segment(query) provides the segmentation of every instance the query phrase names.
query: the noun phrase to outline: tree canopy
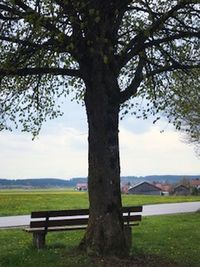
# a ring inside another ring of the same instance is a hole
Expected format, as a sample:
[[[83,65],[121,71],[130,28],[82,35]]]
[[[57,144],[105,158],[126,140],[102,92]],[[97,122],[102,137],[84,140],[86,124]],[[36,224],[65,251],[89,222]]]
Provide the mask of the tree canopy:
[[[172,120],[174,124],[177,129],[182,131],[184,135],[183,141],[190,144],[194,145],[197,156],[200,156],[200,78],[199,71],[196,70],[190,73],[190,77],[186,80],[185,79],[177,81],[176,86],[177,93],[171,100],[172,104],[169,109],[166,109],[166,116],[168,117],[169,121]]]
[[[174,92],[173,88],[180,76],[185,80],[189,77],[191,68],[199,67],[199,6],[198,1],[98,1],[70,1],[48,0],[42,1],[2,0],[0,7],[1,14],[0,19],[1,24],[0,33],[1,66],[0,71],[1,78],[0,82],[1,128],[10,128],[11,124],[17,120],[22,123],[24,130],[36,132],[40,129],[42,121],[48,117],[53,118],[60,114],[57,108],[55,99],[62,94],[67,94],[72,86],[78,98],[84,96],[85,86],[82,80],[82,71],[80,67],[80,59],[85,55],[96,57],[98,53],[106,65],[113,65],[120,87],[120,100],[121,106],[127,106],[127,101],[135,95],[140,95],[153,103],[154,112],[164,109],[166,105],[170,105],[170,101],[165,102],[166,98],[170,99]],[[98,32],[98,28],[105,29]]]
[[[143,109],[141,114],[145,119],[148,113],[155,115],[164,113],[169,111],[169,118],[179,127],[181,121],[178,116],[170,116],[179,110],[173,108],[175,102],[181,103],[186,96],[191,99],[195,93],[193,88],[198,81],[200,62],[199,38],[200,34],[200,5],[198,0],[80,0],[1,0],[0,11],[0,129],[11,129],[15,126],[22,125],[22,130],[31,132],[35,135],[40,130],[43,120],[61,115],[60,109],[57,105],[57,98],[67,94],[72,90],[75,94],[75,98],[83,101],[86,107],[89,132],[89,171],[88,175],[90,210],[90,217],[87,231],[82,243],[89,253],[93,252],[97,255],[103,254],[124,255],[128,253],[128,244],[126,239],[121,210],[119,145],[118,136],[119,112],[122,111],[123,115],[130,111],[134,113],[138,108],[137,99],[142,99],[147,105],[147,109]],[[191,87],[181,87],[187,84]]]

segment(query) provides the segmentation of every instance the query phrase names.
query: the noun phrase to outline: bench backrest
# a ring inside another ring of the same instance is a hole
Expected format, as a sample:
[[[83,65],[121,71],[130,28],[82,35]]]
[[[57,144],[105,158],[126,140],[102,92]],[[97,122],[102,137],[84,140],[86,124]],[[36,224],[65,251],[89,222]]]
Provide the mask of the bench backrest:
[[[31,219],[38,219],[36,220],[31,220],[30,224],[30,228],[43,228],[47,231],[49,227],[75,226],[87,226],[88,222],[89,213],[89,209],[75,209],[71,210],[67,210],[47,211],[40,211],[32,212],[31,215]],[[132,213],[138,213],[142,211],[142,206],[134,206],[130,207],[122,207],[124,223],[129,224],[134,221],[141,221],[141,215],[139,214],[132,215]],[[40,219],[42,220],[37,220]]]

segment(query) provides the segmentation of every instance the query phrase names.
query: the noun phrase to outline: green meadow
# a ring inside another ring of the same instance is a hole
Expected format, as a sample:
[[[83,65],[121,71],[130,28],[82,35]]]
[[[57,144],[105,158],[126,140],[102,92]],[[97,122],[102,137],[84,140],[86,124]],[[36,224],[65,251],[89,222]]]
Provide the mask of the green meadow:
[[[32,246],[32,235],[25,232],[20,229],[0,229],[0,267],[93,267],[160,267],[200,267],[200,212],[196,213],[143,217],[142,221],[139,226],[132,228],[132,240],[133,240],[130,258],[121,260],[115,259],[100,259],[88,257],[82,252],[77,249],[79,243],[84,234],[84,231],[79,231],[48,233],[47,237],[46,248],[39,251]],[[35,190],[29,191],[21,190],[0,190],[0,216],[28,214],[34,210],[45,210],[83,208],[88,207],[88,196],[87,192],[78,192],[70,190],[58,190]],[[193,201],[200,201],[200,196],[152,196],[122,195],[123,205],[137,205]]]
[[[33,190],[32,191],[26,190],[0,190],[0,216],[15,215],[21,215],[30,214],[31,211],[42,210],[72,209],[75,208],[84,208],[88,207],[88,196],[87,192],[79,192],[71,190],[60,190]],[[129,195],[122,195],[123,205],[142,205],[149,204],[168,203],[179,202],[196,201],[200,201],[200,196],[161,196]]]

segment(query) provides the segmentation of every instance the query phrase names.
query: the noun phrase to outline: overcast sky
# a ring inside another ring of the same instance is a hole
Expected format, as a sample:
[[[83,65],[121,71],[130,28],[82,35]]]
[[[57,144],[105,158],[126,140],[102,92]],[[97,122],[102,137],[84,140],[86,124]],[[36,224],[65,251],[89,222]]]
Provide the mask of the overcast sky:
[[[39,136],[36,140],[32,141],[32,137],[30,133],[12,132],[0,132],[0,178],[6,178],[10,179],[15,178],[59,178],[68,179],[74,177],[86,177],[88,168],[87,159],[87,124],[84,108],[77,104],[67,100],[67,104],[65,107],[65,115],[61,118],[45,123]],[[161,122],[155,126],[150,119],[145,121],[135,119],[131,116],[127,116],[120,124],[120,147],[121,169],[121,176],[131,175],[135,176],[171,174],[190,175],[200,175],[200,160],[195,155],[193,147],[181,142],[181,135],[173,130],[171,126],[166,122]],[[160,133],[163,129],[165,133]]]

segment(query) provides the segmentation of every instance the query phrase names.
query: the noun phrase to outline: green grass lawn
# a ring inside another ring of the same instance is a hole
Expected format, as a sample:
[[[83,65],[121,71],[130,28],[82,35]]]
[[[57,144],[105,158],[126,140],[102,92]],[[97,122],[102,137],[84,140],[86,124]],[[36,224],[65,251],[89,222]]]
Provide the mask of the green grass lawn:
[[[66,209],[79,208],[83,208],[88,207],[88,196],[87,192],[78,192],[66,190],[34,190],[30,191],[14,190],[0,190],[0,216],[13,215],[19,215],[30,214],[31,211],[42,210]],[[147,204],[168,203],[177,202],[196,201],[200,201],[200,196],[156,196],[134,195],[122,195],[123,205],[143,205]]]
[[[181,264],[181,266],[200,267],[200,213],[194,213],[192,214],[179,214],[175,215],[155,216],[143,218],[143,220],[140,227],[134,229],[135,235],[132,237],[135,239],[135,243],[133,247],[136,251],[140,252],[142,251],[148,254],[152,254],[161,256],[165,258],[169,258]]]
[[[200,267],[200,233],[199,229],[200,223],[200,213],[192,213],[190,214],[172,215],[145,217],[139,226],[134,228],[132,231],[133,242],[132,251],[132,257],[131,259],[134,263],[134,258],[142,257],[141,255],[154,257],[160,262],[153,265],[141,265],[144,266],[159,266]],[[82,237],[84,232],[82,231],[51,233],[47,234],[47,246],[45,250],[38,251],[32,247],[32,235],[26,233],[21,230],[0,230],[0,242],[1,246],[0,253],[0,266],[3,267],[73,267],[80,267],[117,266],[119,265],[104,265],[103,260],[95,262],[83,254],[77,251],[76,249]],[[167,265],[161,264],[166,260],[171,262],[175,262],[179,265]],[[124,264],[120,266],[133,266]]]
[[[162,265],[162,261],[168,260],[171,262],[177,262],[179,267],[200,267],[200,233],[199,229],[200,223],[200,213],[186,214],[146,217],[142,219],[140,226],[133,229],[133,241],[132,252],[133,258],[146,257],[142,255],[149,255],[149,257],[158,257],[159,264],[154,266],[170,266],[168,265]],[[0,230],[0,267],[47,267],[87,267],[89,266],[94,267],[103,266],[110,267],[110,265],[105,265],[105,262],[95,262],[75,249],[78,245],[83,235],[84,231],[49,233],[47,237],[47,248],[43,250],[38,251],[32,247],[32,236],[20,230]],[[0,216],[7,215],[13,215],[28,214],[34,210],[44,210],[82,208],[88,207],[88,196],[87,192],[76,192],[68,190],[38,190],[26,191],[20,190],[2,190],[0,193]],[[156,196],[122,195],[123,205],[137,205],[193,201],[200,201],[200,196]],[[120,266],[133,266],[125,264]]]

